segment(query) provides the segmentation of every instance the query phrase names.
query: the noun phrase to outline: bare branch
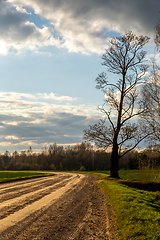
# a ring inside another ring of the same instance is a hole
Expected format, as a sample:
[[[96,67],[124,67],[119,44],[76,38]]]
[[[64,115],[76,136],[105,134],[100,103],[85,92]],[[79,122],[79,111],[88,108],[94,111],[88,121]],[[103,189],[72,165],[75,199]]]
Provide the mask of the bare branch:
[[[128,142],[137,141],[132,148],[133,150],[145,137],[141,137],[137,139],[137,135],[139,131],[139,126],[132,124],[130,124],[130,120],[134,117],[139,116],[146,113],[147,108],[144,101],[139,101],[138,96],[137,86],[147,81],[142,77],[144,77],[148,67],[145,63],[145,58],[146,52],[142,50],[143,46],[150,40],[147,36],[137,36],[132,33],[132,31],[120,36],[121,37],[111,39],[110,43],[110,47],[106,50],[102,57],[103,61],[102,65],[104,65],[109,72],[119,75],[121,77],[115,82],[108,82],[106,74],[104,73],[99,74],[96,80],[97,83],[96,88],[103,90],[105,94],[106,103],[110,109],[109,111],[104,109],[104,105],[101,109],[100,107],[101,112],[106,114],[108,122],[109,123],[105,124],[105,120],[101,120],[98,124],[91,126],[89,130],[85,130],[85,138],[95,142],[97,146],[105,148],[112,145],[111,164],[111,177],[118,177],[118,161],[120,157],[120,152],[124,143]],[[111,113],[117,120],[113,122],[113,116],[111,119]],[[137,109],[135,113],[135,105]]]
[[[154,133],[149,133],[147,134],[142,138],[138,141],[137,142],[137,143],[133,145],[133,147],[124,152],[121,156],[120,154],[120,158],[121,158],[129,152],[136,148],[137,145],[142,141],[149,136],[153,134]]]
[[[158,49],[160,45],[160,18],[156,25],[155,30],[156,30],[156,34],[155,39],[154,38],[157,48]]]
[[[108,112],[102,107],[103,108],[98,107],[101,111],[102,112],[106,114],[109,121],[114,131],[115,131],[115,128],[113,123],[110,117],[110,112]]]

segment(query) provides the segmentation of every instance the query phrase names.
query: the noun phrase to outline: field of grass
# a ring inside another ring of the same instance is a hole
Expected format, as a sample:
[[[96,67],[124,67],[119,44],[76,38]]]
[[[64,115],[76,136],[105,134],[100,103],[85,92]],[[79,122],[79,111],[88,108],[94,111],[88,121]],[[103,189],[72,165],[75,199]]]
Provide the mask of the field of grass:
[[[118,180],[112,179],[105,173],[95,173],[101,181],[98,186],[103,190],[106,195],[109,195],[110,203],[112,207],[116,217],[119,228],[120,234],[120,239],[127,240],[137,240],[142,239],[147,240],[151,239],[156,240],[160,240],[160,191],[155,191],[155,188],[152,189],[153,185],[158,186],[160,185],[160,171],[158,170],[146,171],[120,171],[120,175],[121,179]],[[150,187],[146,190],[144,190],[145,186]],[[131,186],[128,186],[130,182]]]
[[[18,180],[32,178],[44,176],[48,176],[53,174],[47,173],[34,172],[30,171],[0,171],[0,183],[5,182]]]
[[[120,178],[124,179],[122,180],[135,181],[139,181],[143,182],[145,181],[150,182],[148,181],[160,182],[160,170],[120,170],[119,173]],[[96,173],[104,173],[109,175],[109,171],[99,171]]]

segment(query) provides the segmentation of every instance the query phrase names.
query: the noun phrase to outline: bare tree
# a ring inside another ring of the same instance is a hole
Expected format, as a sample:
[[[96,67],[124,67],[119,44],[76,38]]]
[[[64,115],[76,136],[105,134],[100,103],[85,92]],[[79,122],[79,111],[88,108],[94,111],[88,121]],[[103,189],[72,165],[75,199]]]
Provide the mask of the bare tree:
[[[111,169],[110,173],[111,177],[118,178],[118,167],[119,159],[134,148],[144,139],[149,135],[144,126],[139,125],[137,121],[132,119],[138,117],[147,110],[144,103],[139,100],[139,92],[137,88],[139,85],[145,82],[144,76],[147,70],[147,65],[145,61],[146,52],[142,50],[144,46],[150,39],[146,36],[136,36],[131,31],[119,37],[111,39],[110,46],[102,57],[103,61],[102,65],[106,67],[107,71],[119,76],[118,80],[114,82],[109,82],[107,79],[106,73],[99,74],[96,80],[97,84],[96,87],[104,91],[105,95],[105,102],[103,106],[98,108],[106,115],[106,118],[100,120],[97,124],[90,126],[90,128],[84,131],[84,138],[90,141],[94,141],[97,146],[105,148],[112,147],[112,152],[110,161],[111,165]]]
[[[147,106],[148,108],[148,112],[147,117],[144,113],[141,117],[143,122],[148,128],[152,129],[153,133],[149,140],[151,140],[153,145],[155,145],[160,142],[160,65],[158,61],[157,61],[156,58],[152,59],[152,70],[150,76],[148,77],[147,84],[143,86],[142,95],[143,100]],[[159,53],[160,43],[160,19],[159,21],[156,25],[155,30],[155,38],[156,50],[158,50],[154,53]]]
[[[153,71],[152,71],[150,76],[147,81],[147,84],[144,85],[142,91],[142,97],[148,109],[147,116],[146,114],[142,114],[141,117],[143,124],[145,124],[146,125],[148,129],[152,129],[153,134],[150,136],[149,141],[152,141],[152,145],[156,145],[158,140],[159,143],[160,141],[160,69],[157,64],[156,65],[154,61],[153,63]]]
[[[160,20],[159,20],[156,25],[155,30],[156,33],[155,38],[155,43],[157,47],[160,47]]]

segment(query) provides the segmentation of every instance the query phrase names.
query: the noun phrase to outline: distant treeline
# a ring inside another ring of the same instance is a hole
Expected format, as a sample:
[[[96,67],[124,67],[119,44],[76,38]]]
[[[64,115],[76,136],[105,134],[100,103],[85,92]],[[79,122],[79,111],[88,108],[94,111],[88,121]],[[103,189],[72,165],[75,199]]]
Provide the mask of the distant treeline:
[[[65,148],[61,146],[54,144],[49,147],[44,149],[41,153],[34,153],[31,147],[26,151],[19,153],[16,151],[11,155],[7,150],[4,154],[0,155],[0,170],[61,170],[65,171],[84,170],[90,171],[93,170],[110,170],[110,153],[103,150],[97,150],[93,149],[92,145],[88,143],[82,143],[73,147],[69,147]],[[134,150],[129,153],[122,158],[119,163],[119,169],[140,169],[147,168],[151,169],[160,168],[160,153],[159,148],[149,148],[139,152]]]

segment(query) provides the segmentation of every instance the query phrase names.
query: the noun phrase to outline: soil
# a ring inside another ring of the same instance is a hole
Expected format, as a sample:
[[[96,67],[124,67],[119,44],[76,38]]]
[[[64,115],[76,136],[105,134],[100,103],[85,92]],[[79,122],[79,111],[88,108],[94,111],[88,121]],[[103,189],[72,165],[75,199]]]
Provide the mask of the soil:
[[[118,239],[117,231],[112,220],[112,211],[110,206],[106,204],[106,200],[102,192],[97,185],[97,180],[94,176],[75,174],[57,174],[56,176],[38,179],[21,181],[13,183],[0,184],[0,210],[0,230],[1,240],[58,240],[75,240],[85,239],[83,240],[100,239],[106,240],[114,239]]]

